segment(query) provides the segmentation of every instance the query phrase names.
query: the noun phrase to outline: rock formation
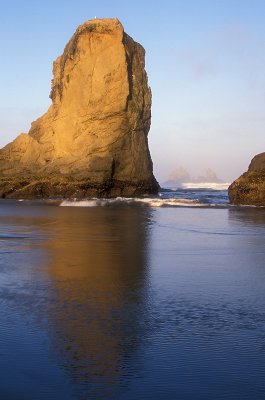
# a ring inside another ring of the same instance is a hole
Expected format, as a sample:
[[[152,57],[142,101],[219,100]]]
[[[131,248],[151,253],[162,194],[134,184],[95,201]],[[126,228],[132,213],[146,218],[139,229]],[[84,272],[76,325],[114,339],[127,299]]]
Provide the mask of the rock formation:
[[[174,185],[186,183],[223,183],[223,181],[219,178],[217,176],[215,172],[209,168],[205,171],[205,175],[203,176],[199,176],[195,178],[190,175],[188,171],[187,171],[182,167],[178,167],[171,175],[169,180],[165,182],[165,185]]]
[[[193,181],[200,183],[223,183],[223,182],[212,169],[208,168],[207,168],[205,172],[205,175],[201,176],[199,176]]]
[[[124,196],[157,192],[159,187],[153,175],[152,166],[147,137],[151,120],[151,91],[148,85],[145,69],[145,52],[142,46],[125,33],[121,24],[117,19],[98,19],[85,22],[79,27],[67,45],[62,55],[54,62],[51,94],[52,104],[46,113],[33,123],[28,134],[22,134],[0,151],[0,197],[29,198],[44,197],[89,197],[93,196],[104,197]]]
[[[228,192],[230,201],[232,204],[251,205],[265,206],[265,153],[262,153],[255,156],[252,160],[247,171],[229,186]]]

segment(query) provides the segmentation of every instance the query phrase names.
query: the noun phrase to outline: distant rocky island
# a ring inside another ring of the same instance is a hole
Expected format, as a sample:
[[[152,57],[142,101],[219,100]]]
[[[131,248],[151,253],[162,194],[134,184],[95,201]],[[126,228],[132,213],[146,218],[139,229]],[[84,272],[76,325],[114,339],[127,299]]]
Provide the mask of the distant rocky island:
[[[205,184],[206,183],[223,183],[223,182],[216,174],[213,170],[209,168],[205,171],[204,175],[200,175],[196,177],[192,177],[188,171],[184,168],[182,167],[178,167],[171,175],[169,179],[164,183],[164,186],[166,186],[181,185],[185,183],[190,183],[197,184],[201,183]]]
[[[148,146],[148,135],[151,119],[151,93],[145,69],[145,52],[142,46],[125,33],[122,24],[116,19],[97,19],[86,22],[78,28],[66,46],[62,55],[54,62],[51,94],[52,104],[46,113],[33,123],[28,134],[21,134],[11,143],[0,150],[0,198],[50,198],[55,197],[70,198],[127,196],[143,194],[154,194],[158,192],[159,186],[153,174],[153,167]]]
[[[255,156],[252,160],[247,171],[231,184],[228,190],[229,198],[231,203],[239,205],[250,205],[265,206],[265,153],[262,153]]]

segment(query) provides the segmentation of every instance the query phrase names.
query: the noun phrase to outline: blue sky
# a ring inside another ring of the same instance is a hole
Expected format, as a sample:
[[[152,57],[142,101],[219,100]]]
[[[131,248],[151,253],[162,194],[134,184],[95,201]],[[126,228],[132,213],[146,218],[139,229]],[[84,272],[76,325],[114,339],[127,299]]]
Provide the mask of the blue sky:
[[[246,170],[251,159],[255,154],[265,151],[265,0],[205,0],[123,1],[47,0],[40,2],[31,0],[17,1],[1,1],[0,47],[1,51],[0,76],[0,147],[14,139],[21,132],[27,132],[31,122],[45,112],[50,104],[49,94],[52,75],[52,63],[62,51],[78,25],[95,17],[118,17],[123,24],[126,32],[146,48],[146,66],[153,95],[152,122],[149,138],[155,173],[160,182],[165,181],[177,167],[182,166],[195,176],[202,174],[210,166],[224,181],[231,181]]]

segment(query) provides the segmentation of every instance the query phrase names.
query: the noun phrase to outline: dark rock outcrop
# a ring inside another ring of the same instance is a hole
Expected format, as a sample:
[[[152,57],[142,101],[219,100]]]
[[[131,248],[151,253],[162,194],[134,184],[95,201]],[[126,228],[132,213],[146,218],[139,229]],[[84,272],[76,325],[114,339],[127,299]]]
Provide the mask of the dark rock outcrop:
[[[265,206],[265,153],[262,153],[255,156],[252,160],[247,171],[229,186],[228,192],[230,201],[232,204],[243,205],[248,205]]]
[[[142,46],[125,33],[121,24],[117,19],[99,19],[86,22],[79,27],[65,48],[64,53],[54,62],[51,94],[52,104],[46,113],[33,123],[28,134],[22,134],[0,151],[0,196],[17,198],[84,197],[109,197],[156,193],[159,187],[154,177],[147,137],[151,120],[151,91],[149,87],[145,70],[145,52]]]

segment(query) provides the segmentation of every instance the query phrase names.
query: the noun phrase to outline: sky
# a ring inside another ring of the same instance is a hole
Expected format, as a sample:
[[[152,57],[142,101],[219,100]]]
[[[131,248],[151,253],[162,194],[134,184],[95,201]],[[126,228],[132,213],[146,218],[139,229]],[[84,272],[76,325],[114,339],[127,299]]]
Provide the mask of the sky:
[[[29,0],[0,0],[1,10],[0,39],[1,56],[0,69],[0,148],[12,140],[20,133],[28,131],[31,123],[45,112],[51,103],[49,97],[52,75],[52,63],[60,54],[78,26],[88,19],[117,17],[122,23],[126,32],[143,45],[146,51],[146,67],[152,92],[152,123],[149,135],[149,143],[155,174],[160,183],[166,181],[178,167],[183,167],[193,176],[202,175],[207,168],[211,168],[223,181],[230,182],[246,171],[253,156],[265,151],[265,0],[179,0],[147,1],[141,0],[127,1],[48,0],[43,1]]]

